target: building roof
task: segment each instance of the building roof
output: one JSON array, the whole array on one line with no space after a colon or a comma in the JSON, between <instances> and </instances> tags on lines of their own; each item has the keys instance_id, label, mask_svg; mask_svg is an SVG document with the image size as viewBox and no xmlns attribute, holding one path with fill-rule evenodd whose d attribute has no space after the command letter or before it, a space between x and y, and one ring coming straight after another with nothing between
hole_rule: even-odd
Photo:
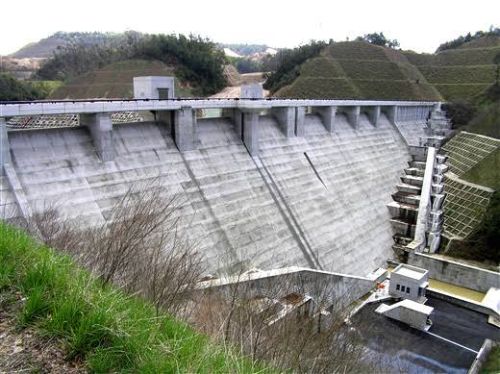
<instances>
[{"instance_id":1,"label":"building roof","mask_svg":"<svg viewBox=\"0 0 500 374\"><path fill-rule=\"evenodd\" d=\"M412 310L428 315L430 315L434 309L434 308L417 302L409 299L404 299L397 304L407 309Z\"/></svg>"},{"instance_id":2,"label":"building roof","mask_svg":"<svg viewBox=\"0 0 500 374\"><path fill-rule=\"evenodd\" d=\"M427 275L428 271L425 269L420 268L413 266L405 264L400 264L392 273L392 274L396 274L416 280L420 280L422 279Z\"/></svg>"}]
</instances>

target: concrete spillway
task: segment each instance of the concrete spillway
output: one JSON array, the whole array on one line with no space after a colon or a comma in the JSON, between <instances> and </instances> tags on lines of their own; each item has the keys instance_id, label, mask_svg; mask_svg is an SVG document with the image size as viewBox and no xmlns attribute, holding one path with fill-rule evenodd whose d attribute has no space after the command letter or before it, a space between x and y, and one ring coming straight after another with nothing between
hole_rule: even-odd
<instances>
[{"instance_id":1,"label":"concrete spillway","mask_svg":"<svg viewBox=\"0 0 500 374\"><path fill-rule=\"evenodd\" d=\"M83 127L9 132L11 164L30 209L38 211L54 202L64 217L78 220L83 227L107 220L111 208L132 185L148 186L153 183L161 185L166 194L177 193L182 197L181 231L198 244L199 251L204 255L209 269L215 270L223 266L239 264L267 268L296 265L354 274L365 275L392 256L392 230L386 205L390 200L400 173L410 158L407 148L395 127L382 114L376 129L363 114L358 129L354 130L343 115L338 114L334 133L327 133L318 116L306 115L304 136L286 138L273 117L260 117L259 155L251 157L228 118L199 119L197 124L198 142L196 150L179 152L169 131L161 123L143 123L116 125L113 130L114 157L112 161L102 162L96 153L90 133ZM22 214L19 204L6 177L0 177L0 214L10 220Z\"/></svg>"}]
</instances>

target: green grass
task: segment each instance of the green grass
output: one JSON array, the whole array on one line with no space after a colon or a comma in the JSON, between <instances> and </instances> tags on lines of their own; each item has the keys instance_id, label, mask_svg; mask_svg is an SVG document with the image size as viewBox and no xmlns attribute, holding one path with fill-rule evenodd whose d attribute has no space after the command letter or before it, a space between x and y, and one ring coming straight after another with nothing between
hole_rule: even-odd
<instances>
[{"instance_id":1,"label":"green grass","mask_svg":"<svg viewBox=\"0 0 500 374\"><path fill-rule=\"evenodd\" d=\"M464 130L500 139L500 102L488 104L480 108L479 111L471 121L471 122L464 127Z\"/></svg>"},{"instance_id":2,"label":"green grass","mask_svg":"<svg viewBox=\"0 0 500 374\"><path fill-rule=\"evenodd\" d=\"M406 77L400 69L397 63L380 60L361 60L355 61L344 59L337 59L346 73L351 79L366 79L389 80L404 80Z\"/></svg>"},{"instance_id":3,"label":"green grass","mask_svg":"<svg viewBox=\"0 0 500 374\"><path fill-rule=\"evenodd\" d=\"M476 165L462 176L462 179L477 184L489 187L496 190L500 190L500 149L497 150L485 158Z\"/></svg>"},{"instance_id":4,"label":"green grass","mask_svg":"<svg viewBox=\"0 0 500 374\"><path fill-rule=\"evenodd\" d=\"M387 60L388 58L385 52L383 47L378 46L374 45L364 42L342 42L334 43L326 48L323 52L323 55L335 58L362 60Z\"/></svg>"},{"instance_id":5,"label":"green grass","mask_svg":"<svg viewBox=\"0 0 500 374\"><path fill-rule=\"evenodd\" d=\"M446 100L453 101L458 100L471 99L479 95L486 90L489 86L489 84L473 84L468 83L466 84L434 84L434 86L441 94Z\"/></svg>"},{"instance_id":6,"label":"green grass","mask_svg":"<svg viewBox=\"0 0 500 374\"><path fill-rule=\"evenodd\" d=\"M332 78L345 78L346 76L345 72L342 68L341 64L337 61L333 59L324 57L319 57L308 60L301 66L300 77L308 77L317 78L321 77Z\"/></svg>"},{"instance_id":7,"label":"green grass","mask_svg":"<svg viewBox=\"0 0 500 374\"><path fill-rule=\"evenodd\" d=\"M495 80L495 73L496 67L495 65L463 66L445 66L425 65L419 67L420 71L424 74L430 83L461 84L467 83L486 84L492 84Z\"/></svg>"},{"instance_id":8,"label":"green grass","mask_svg":"<svg viewBox=\"0 0 500 374\"><path fill-rule=\"evenodd\" d=\"M481 369L480 373L483 374L491 374L496 373L494 374L500 373L500 346L496 345L492 349L489 354L486 361Z\"/></svg>"},{"instance_id":9,"label":"green grass","mask_svg":"<svg viewBox=\"0 0 500 374\"><path fill-rule=\"evenodd\" d=\"M280 89L275 95L281 97L310 98L367 99L380 99L427 100L438 100L443 99L438 91L430 85L416 67L407 62L406 57L398 51L369 44L365 42L342 42L331 44L322 51L321 56L309 60L300 66L300 74L288 85Z\"/></svg>"},{"instance_id":10,"label":"green grass","mask_svg":"<svg viewBox=\"0 0 500 374\"><path fill-rule=\"evenodd\" d=\"M255 366L248 360L234 353L229 349L214 344L206 337L195 332L188 326L167 315L156 316L153 306L143 300L128 296L113 287L104 286L97 280L74 264L71 259L35 242L23 232L0 222L0 294L20 292L26 300L18 312L19 327L33 326L42 334L50 338L56 338L64 345L68 359L82 359L90 372L190 372L213 373L270 371Z\"/></svg>"},{"instance_id":11,"label":"green grass","mask_svg":"<svg viewBox=\"0 0 500 374\"><path fill-rule=\"evenodd\" d=\"M356 99L361 98L360 93L350 80L345 78L305 77L299 77L290 85L279 90L275 95L279 97L305 98L335 98Z\"/></svg>"}]
</instances>

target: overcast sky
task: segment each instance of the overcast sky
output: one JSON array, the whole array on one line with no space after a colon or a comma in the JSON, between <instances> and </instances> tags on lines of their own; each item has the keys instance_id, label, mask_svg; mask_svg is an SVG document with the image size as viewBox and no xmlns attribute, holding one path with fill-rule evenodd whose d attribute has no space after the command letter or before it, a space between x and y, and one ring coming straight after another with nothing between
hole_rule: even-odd
<instances>
[{"instance_id":1,"label":"overcast sky","mask_svg":"<svg viewBox=\"0 0 500 374\"><path fill-rule=\"evenodd\" d=\"M190 0L170 1L138 0L134 1L120 0L32 0L14 1L0 0L0 55L12 53L28 43L37 41L57 31L103 31L119 32L127 30L135 30L148 33L196 33L217 42L232 43L261 43L276 47L293 47L313 39L325 39L344 40L375 31L384 33L386 37L398 39L403 49L410 49L420 52L433 52L439 44L471 31L486 30L492 25L500 26L500 0L475 0L471 1L451 0L363 0L303 0L299 1L255 0L246 1L230 0Z\"/></svg>"}]
</instances>

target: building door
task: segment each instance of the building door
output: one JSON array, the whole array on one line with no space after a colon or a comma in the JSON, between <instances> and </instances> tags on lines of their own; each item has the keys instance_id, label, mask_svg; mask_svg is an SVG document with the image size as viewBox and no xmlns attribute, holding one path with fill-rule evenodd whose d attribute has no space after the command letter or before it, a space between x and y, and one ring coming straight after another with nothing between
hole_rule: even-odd
<instances>
[{"instance_id":1,"label":"building door","mask_svg":"<svg viewBox=\"0 0 500 374\"><path fill-rule=\"evenodd\" d=\"M167 88L158 88L159 99L161 100L165 100L169 98L169 89Z\"/></svg>"}]
</instances>

